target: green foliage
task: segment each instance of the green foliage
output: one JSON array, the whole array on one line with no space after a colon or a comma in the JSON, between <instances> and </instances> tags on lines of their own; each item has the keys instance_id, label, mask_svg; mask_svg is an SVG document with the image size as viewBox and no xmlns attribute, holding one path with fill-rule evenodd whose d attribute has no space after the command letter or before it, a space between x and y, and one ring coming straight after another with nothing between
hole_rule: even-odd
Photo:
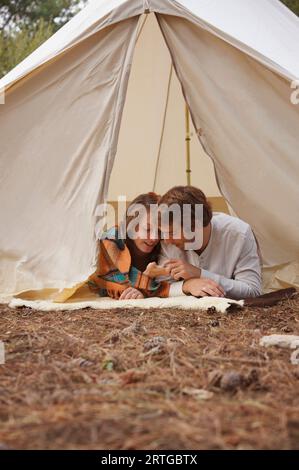
<instances>
[{"instance_id":1,"label":"green foliage","mask_svg":"<svg viewBox=\"0 0 299 470\"><path fill-rule=\"evenodd\" d=\"M83 2L80 0L0 0L0 17L2 21L2 28L9 28L11 29L27 27L35 29L41 19L53 26L54 30L57 30L71 18L77 10L78 5Z\"/></svg>"},{"instance_id":2,"label":"green foliage","mask_svg":"<svg viewBox=\"0 0 299 470\"><path fill-rule=\"evenodd\" d=\"M298 16L299 16L299 0L280 0L290 9Z\"/></svg>"},{"instance_id":3,"label":"green foliage","mask_svg":"<svg viewBox=\"0 0 299 470\"><path fill-rule=\"evenodd\" d=\"M77 12L79 8L83 6L86 0L0 0L0 78L7 73L51 36Z\"/></svg>"},{"instance_id":4,"label":"green foliage","mask_svg":"<svg viewBox=\"0 0 299 470\"><path fill-rule=\"evenodd\" d=\"M53 34L54 30L52 25L47 23L42 19L36 23L35 29L24 27L19 31L8 35L1 31L0 34L0 77L5 75L7 73L15 66L44 42Z\"/></svg>"}]
</instances>

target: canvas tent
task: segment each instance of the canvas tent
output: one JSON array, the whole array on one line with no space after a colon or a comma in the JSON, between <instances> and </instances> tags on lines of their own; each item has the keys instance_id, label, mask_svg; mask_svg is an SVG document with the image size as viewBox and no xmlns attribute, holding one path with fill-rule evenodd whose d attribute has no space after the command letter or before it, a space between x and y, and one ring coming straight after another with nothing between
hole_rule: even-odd
<instances>
[{"instance_id":1,"label":"canvas tent","mask_svg":"<svg viewBox=\"0 0 299 470\"><path fill-rule=\"evenodd\" d=\"M0 81L0 86L5 92L5 104L0 106L0 140L1 144L0 175L1 222L0 241L0 293L1 297L28 290L71 288L86 279L95 270L97 206L107 198L115 199L118 194L125 194L130 198L140 191L155 190L162 192L173 184L185 183L184 164L184 97L190 110L194 127L192 141L193 183L203 188L209 196L223 196L236 214L252 225L262 250L268 288L299 284L298 181L299 107L291 103L291 82L299 76L299 19L277 0L92 0L84 10Z\"/></svg>"}]
</instances>

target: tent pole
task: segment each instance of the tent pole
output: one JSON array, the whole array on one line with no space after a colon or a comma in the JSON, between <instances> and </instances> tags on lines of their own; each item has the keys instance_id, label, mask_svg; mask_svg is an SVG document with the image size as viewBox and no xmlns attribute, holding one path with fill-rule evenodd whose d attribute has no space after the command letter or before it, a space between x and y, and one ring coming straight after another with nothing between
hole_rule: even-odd
<instances>
[{"instance_id":1,"label":"tent pole","mask_svg":"<svg viewBox=\"0 0 299 470\"><path fill-rule=\"evenodd\" d=\"M188 106L186 103L185 108L185 114L186 132L186 136L185 140L186 144L186 167L187 185L191 186L191 154L190 143L191 139L190 130L190 115Z\"/></svg>"}]
</instances>

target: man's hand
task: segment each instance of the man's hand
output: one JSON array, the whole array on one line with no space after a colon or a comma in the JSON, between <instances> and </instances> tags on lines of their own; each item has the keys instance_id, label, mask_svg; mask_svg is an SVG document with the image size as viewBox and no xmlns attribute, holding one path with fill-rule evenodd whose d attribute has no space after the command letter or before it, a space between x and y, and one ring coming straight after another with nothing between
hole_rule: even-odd
<instances>
[{"instance_id":1,"label":"man's hand","mask_svg":"<svg viewBox=\"0 0 299 470\"><path fill-rule=\"evenodd\" d=\"M190 279L184 282L183 287L183 292L186 294L192 295L196 297L204 297L208 296L217 297L224 297L225 295L224 289L212 280L205 278L201 278L199 279Z\"/></svg>"},{"instance_id":2,"label":"man's hand","mask_svg":"<svg viewBox=\"0 0 299 470\"><path fill-rule=\"evenodd\" d=\"M167 261L163 264L163 266L167 271L170 276L175 280L179 280L181 279L186 280L194 278L200 278L201 276L201 269L194 266L184 261L180 260L176 260L172 259Z\"/></svg>"},{"instance_id":3,"label":"man's hand","mask_svg":"<svg viewBox=\"0 0 299 470\"><path fill-rule=\"evenodd\" d=\"M122 293L119 299L119 300L138 299L143 299L144 297L144 295L139 290L132 287L129 287Z\"/></svg>"}]
</instances>

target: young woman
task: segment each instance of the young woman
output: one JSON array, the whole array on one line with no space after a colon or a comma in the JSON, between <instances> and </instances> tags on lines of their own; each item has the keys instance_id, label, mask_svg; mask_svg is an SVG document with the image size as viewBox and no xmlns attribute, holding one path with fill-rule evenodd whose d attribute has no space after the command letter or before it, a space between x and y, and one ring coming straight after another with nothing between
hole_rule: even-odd
<instances>
[{"instance_id":1,"label":"young woman","mask_svg":"<svg viewBox=\"0 0 299 470\"><path fill-rule=\"evenodd\" d=\"M154 278L160 275L167 275L166 271L156 265L160 251L160 238L151 238L151 222L149 214L150 207L159 203L159 197L154 193L149 193L138 196L128 207L124 230L126 236L125 240L120 237L120 227L114 227L104 233L100 241L100 245L97 271L89 278L88 284L90 289L102 296L108 296L117 299L139 299L147 297L168 297L169 291L169 284L166 282L157 282ZM134 217L133 215L128 215L137 205L141 205L144 209L144 216L140 218L138 225L135 229L136 236L132 238L129 235L129 227Z\"/></svg>"}]
</instances>

